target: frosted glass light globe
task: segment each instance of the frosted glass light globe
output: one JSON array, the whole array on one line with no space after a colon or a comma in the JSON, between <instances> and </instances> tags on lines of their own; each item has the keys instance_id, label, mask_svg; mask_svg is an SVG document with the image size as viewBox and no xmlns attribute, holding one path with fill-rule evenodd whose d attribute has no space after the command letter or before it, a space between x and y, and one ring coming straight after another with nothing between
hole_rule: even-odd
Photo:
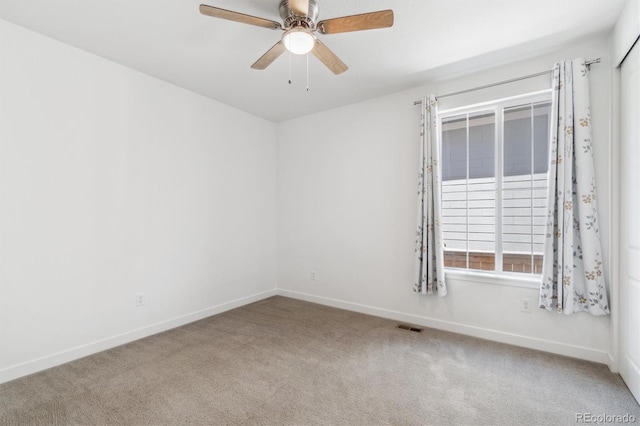
<instances>
[{"instance_id":1,"label":"frosted glass light globe","mask_svg":"<svg viewBox=\"0 0 640 426\"><path fill-rule=\"evenodd\" d=\"M304 28L293 28L286 31L282 37L282 41L286 49L291 53L299 55L305 54L311 51L315 44L315 36L308 30Z\"/></svg>"}]
</instances>

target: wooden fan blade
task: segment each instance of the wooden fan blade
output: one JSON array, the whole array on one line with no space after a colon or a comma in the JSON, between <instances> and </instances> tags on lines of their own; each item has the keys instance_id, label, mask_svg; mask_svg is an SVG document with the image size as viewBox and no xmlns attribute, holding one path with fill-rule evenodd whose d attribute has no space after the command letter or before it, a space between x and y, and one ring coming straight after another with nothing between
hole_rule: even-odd
<instances>
[{"instance_id":1,"label":"wooden fan blade","mask_svg":"<svg viewBox=\"0 0 640 426\"><path fill-rule=\"evenodd\" d=\"M322 34L331 34L391 27L394 22L394 15L392 10L381 11L330 19L321 21L316 26Z\"/></svg>"},{"instance_id":2,"label":"wooden fan blade","mask_svg":"<svg viewBox=\"0 0 640 426\"><path fill-rule=\"evenodd\" d=\"M309 0L289 0L289 6L291 10L295 15L300 16L308 16L309 12Z\"/></svg>"},{"instance_id":3,"label":"wooden fan blade","mask_svg":"<svg viewBox=\"0 0 640 426\"><path fill-rule=\"evenodd\" d=\"M313 54L326 66L335 74L340 74L348 69L348 66L341 61L328 47L318 40L316 38L316 43L312 51Z\"/></svg>"},{"instance_id":4,"label":"wooden fan blade","mask_svg":"<svg viewBox=\"0 0 640 426\"><path fill-rule=\"evenodd\" d=\"M270 29L280 29L281 25L280 23L266 19L244 14L223 9L201 4L199 8L201 14L209 16L233 21Z\"/></svg>"},{"instance_id":5,"label":"wooden fan blade","mask_svg":"<svg viewBox=\"0 0 640 426\"><path fill-rule=\"evenodd\" d=\"M271 48L250 67L254 69L263 70L269 66L273 62L286 50L284 45L281 40L279 41Z\"/></svg>"}]
</instances>

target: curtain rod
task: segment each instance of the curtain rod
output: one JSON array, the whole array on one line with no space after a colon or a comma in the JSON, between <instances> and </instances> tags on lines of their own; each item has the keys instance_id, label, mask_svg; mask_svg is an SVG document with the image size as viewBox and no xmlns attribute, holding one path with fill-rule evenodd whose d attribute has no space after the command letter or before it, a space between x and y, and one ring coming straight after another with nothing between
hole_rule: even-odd
<instances>
[{"instance_id":1,"label":"curtain rod","mask_svg":"<svg viewBox=\"0 0 640 426\"><path fill-rule=\"evenodd\" d=\"M497 86L514 82L536 77L545 75L550 73L554 70L545 71L536 73L511 79L489 84L459 91L442 95L436 96L436 99L462 94L483 89ZM597 59L585 61L585 65L588 67L593 64L601 63L601 58L597 58ZM422 104L422 100L417 100L419 101L414 101L414 105Z\"/></svg>"}]
</instances>

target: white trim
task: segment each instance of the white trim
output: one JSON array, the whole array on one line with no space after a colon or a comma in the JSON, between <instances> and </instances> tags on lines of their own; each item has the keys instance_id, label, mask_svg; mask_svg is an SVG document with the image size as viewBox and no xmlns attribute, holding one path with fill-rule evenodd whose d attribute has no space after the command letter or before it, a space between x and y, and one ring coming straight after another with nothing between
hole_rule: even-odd
<instances>
[{"instance_id":1,"label":"white trim","mask_svg":"<svg viewBox=\"0 0 640 426\"><path fill-rule=\"evenodd\" d=\"M517 106L522 99L528 99L528 102L543 102L551 99L552 88L539 91L493 100L444 110L438 111L438 118L446 117L451 115L455 115L463 113L471 113L486 109L492 109L488 107L505 108L513 106Z\"/></svg>"},{"instance_id":2,"label":"white trim","mask_svg":"<svg viewBox=\"0 0 640 426\"><path fill-rule=\"evenodd\" d=\"M609 361L609 354L605 351L543 339L474 326L416 315L329 298L278 288L277 293L282 296L361 313L436 329L518 346L595 362L605 364Z\"/></svg>"},{"instance_id":3,"label":"white trim","mask_svg":"<svg viewBox=\"0 0 640 426\"><path fill-rule=\"evenodd\" d=\"M273 289L217 305L198 311L124 333L8 367L0 370L0 384L29 375L106 350L218 314L277 295L361 313L465 335L571 357L611 365L613 361L610 353L580 346L500 331L391 310L283 289ZM531 287L514 283L514 286ZM473 279L477 281L477 275Z\"/></svg>"},{"instance_id":4,"label":"white trim","mask_svg":"<svg viewBox=\"0 0 640 426\"><path fill-rule=\"evenodd\" d=\"M523 276L512 273L511 274L506 272L494 273L490 271L484 272L476 270L452 269L445 268L445 275L447 280L468 281L468 282L488 284L535 289L539 289L541 276L540 275L522 274Z\"/></svg>"},{"instance_id":5,"label":"white trim","mask_svg":"<svg viewBox=\"0 0 640 426\"><path fill-rule=\"evenodd\" d=\"M494 247L495 257L495 263L494 270L501 273L503 270L503 261L504 257L503 248L504 231L503 226L503 217L504 213L503 208L503 202L504 194L503 190L504 176L504 108L499 108L496 106L494 110L495 125L494 130L494 144L495 149L494 158L495 192L495 211L494 209L495 225L494 230L495 237ZM533 203L531 209L533 213ZM532 167L532 176L534 170ZM469 208L469 204L467 204L467 209Z\"/></svg>"},{"instance_id":6,"label":"white trim","mask_svg":"<svg viewBox=\"0 0 640 426\"><path fill-rule=\"evenodd\" d=\"M480 114L492 115L495 132L494 137L494 173L492 178L495 179L494 230L495 238L493 252L495 256L495 267L491 277L492 283L497 278L501 284L509 285L512 280L508 277L498 278L503 272L504 238L503 220L505 212L503 210L504 153L504 125L505 121L504 114L507 108L528 105L533 113L535 105L551 102L552 92L551 88L539 91L532 92L485 102L439 111L438 116L439 133L438 142L442 146L443 121L453 118L457 122L459 117L465 116L466 123L463 127L466 131L466 179L457 179L464 181L466 186L465 197L466 205L466 250L460 252L466 253L466 270L476 272L480 270L471 269L469 263L469 196L470 190L469 186L470 148L470 128L469 121L471 115ZM533 114L531 120L531 181L533 182L534 171ZM531 208L531 239L531 248L534 248L533 219L533 213L535 206L532 201ZM529 281L539 284L539 276L532 274L534 279ZM445 182L441 181L441 192ZM441 157L440 161L443 166L444 162ZM532 261L534 254L532 250L531 255Z\"/></svg>"},{"instance_id":7,"label":"white trim","mask_svg":"<svg viewBox=\"0 0 640 426\"><path fill-rule=\"evenodd\" d=\"M276 295L276 288L227 302L160 322L86 344L7 367L0 370L0 383L2 383L35 373L75 360L128 343L190 323Z\"/></svg>"},{"instance_id":8,"label":"white trim","mask_svg":"<svg viewBox=\"0 0 640 426\"><path fill-rule=\"evenodd\" d=\"M608 266L609 273L608 280L609 298L611 317L611 331L610 358L609 367L612 372L619 372L620 334L620 318L618 310L621 302L619 285L620 273L620 217L620 167L621 161L619 148L620 144L621 121L620 117L621 103L621 67L611 68L611 80L610 113L609 117L611 130L609 148L609 183L607 201L610 207L609 247Z\"/></svg>"},{"instance_id":9,"label":"white trim","mask_svg":"<svg viewBox=\"0 0 640 426\"><path fill-rule=\"evenodd\" d=\"M469 269L470 264L469 253L470 246L469 237L469 232L470 228L469 223L469 185L470 177L469 179L470 155L469 156L470 148L470 115L467 111L466 115L466 123L465 127L466 133L466 168L465 191L465 201L466 207L465 209L466 219L465 223L466 227L465 231L466 237L466 245L465 249L466 263L466 269ZM442 204L440 207L440 220L441 224L440 229L443 230ZM438 160L440 167L440 172L445 164L441 156ZM442 198L442 187L443 181L441 178L439 190ZM437 122L443 123L442 118L438 117ZM441 145L438 152L443 153L443 147ZM443 237L444 246L446 247L446 243ZM440 230L441 235L444 233Z\"/></svg>"}]
</instances>

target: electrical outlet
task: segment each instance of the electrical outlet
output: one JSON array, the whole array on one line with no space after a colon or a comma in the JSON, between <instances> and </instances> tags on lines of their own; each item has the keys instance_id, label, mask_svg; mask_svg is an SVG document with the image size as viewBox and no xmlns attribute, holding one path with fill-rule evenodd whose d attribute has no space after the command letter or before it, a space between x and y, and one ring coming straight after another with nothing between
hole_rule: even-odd
<instances>
[{"instance_id":1,"label":"electrical outlet","mask_svg":"<svg viewBox=\"0 0 640 426\"><path fill-rule=\"evenodd\" d=\"M140 307L145 305L145 297L144 293L140 292L135 295L135 305L136 307Z\"/></svg>"},{"instance_id":2,"label":"electrical outlet","mask_svg":"<svg viewBox=\"0 0 640 426\"><path fill-rule=\"evenodd\" d=\"M311 274L310 279L314 281L317 281L318 280L318 276L316 271L311 271Z\"/></svg>"},{"instance_id":3,"label":"electrical outlet","mask_svg":"<svg viewBox=\"0 0 640 426\"><path fill-rule=\"evenodd\" d=\"M521 303L521 312L531 313L531 299L529 298L522 298L520 299Z\"/></svg>"}]
</instances>

